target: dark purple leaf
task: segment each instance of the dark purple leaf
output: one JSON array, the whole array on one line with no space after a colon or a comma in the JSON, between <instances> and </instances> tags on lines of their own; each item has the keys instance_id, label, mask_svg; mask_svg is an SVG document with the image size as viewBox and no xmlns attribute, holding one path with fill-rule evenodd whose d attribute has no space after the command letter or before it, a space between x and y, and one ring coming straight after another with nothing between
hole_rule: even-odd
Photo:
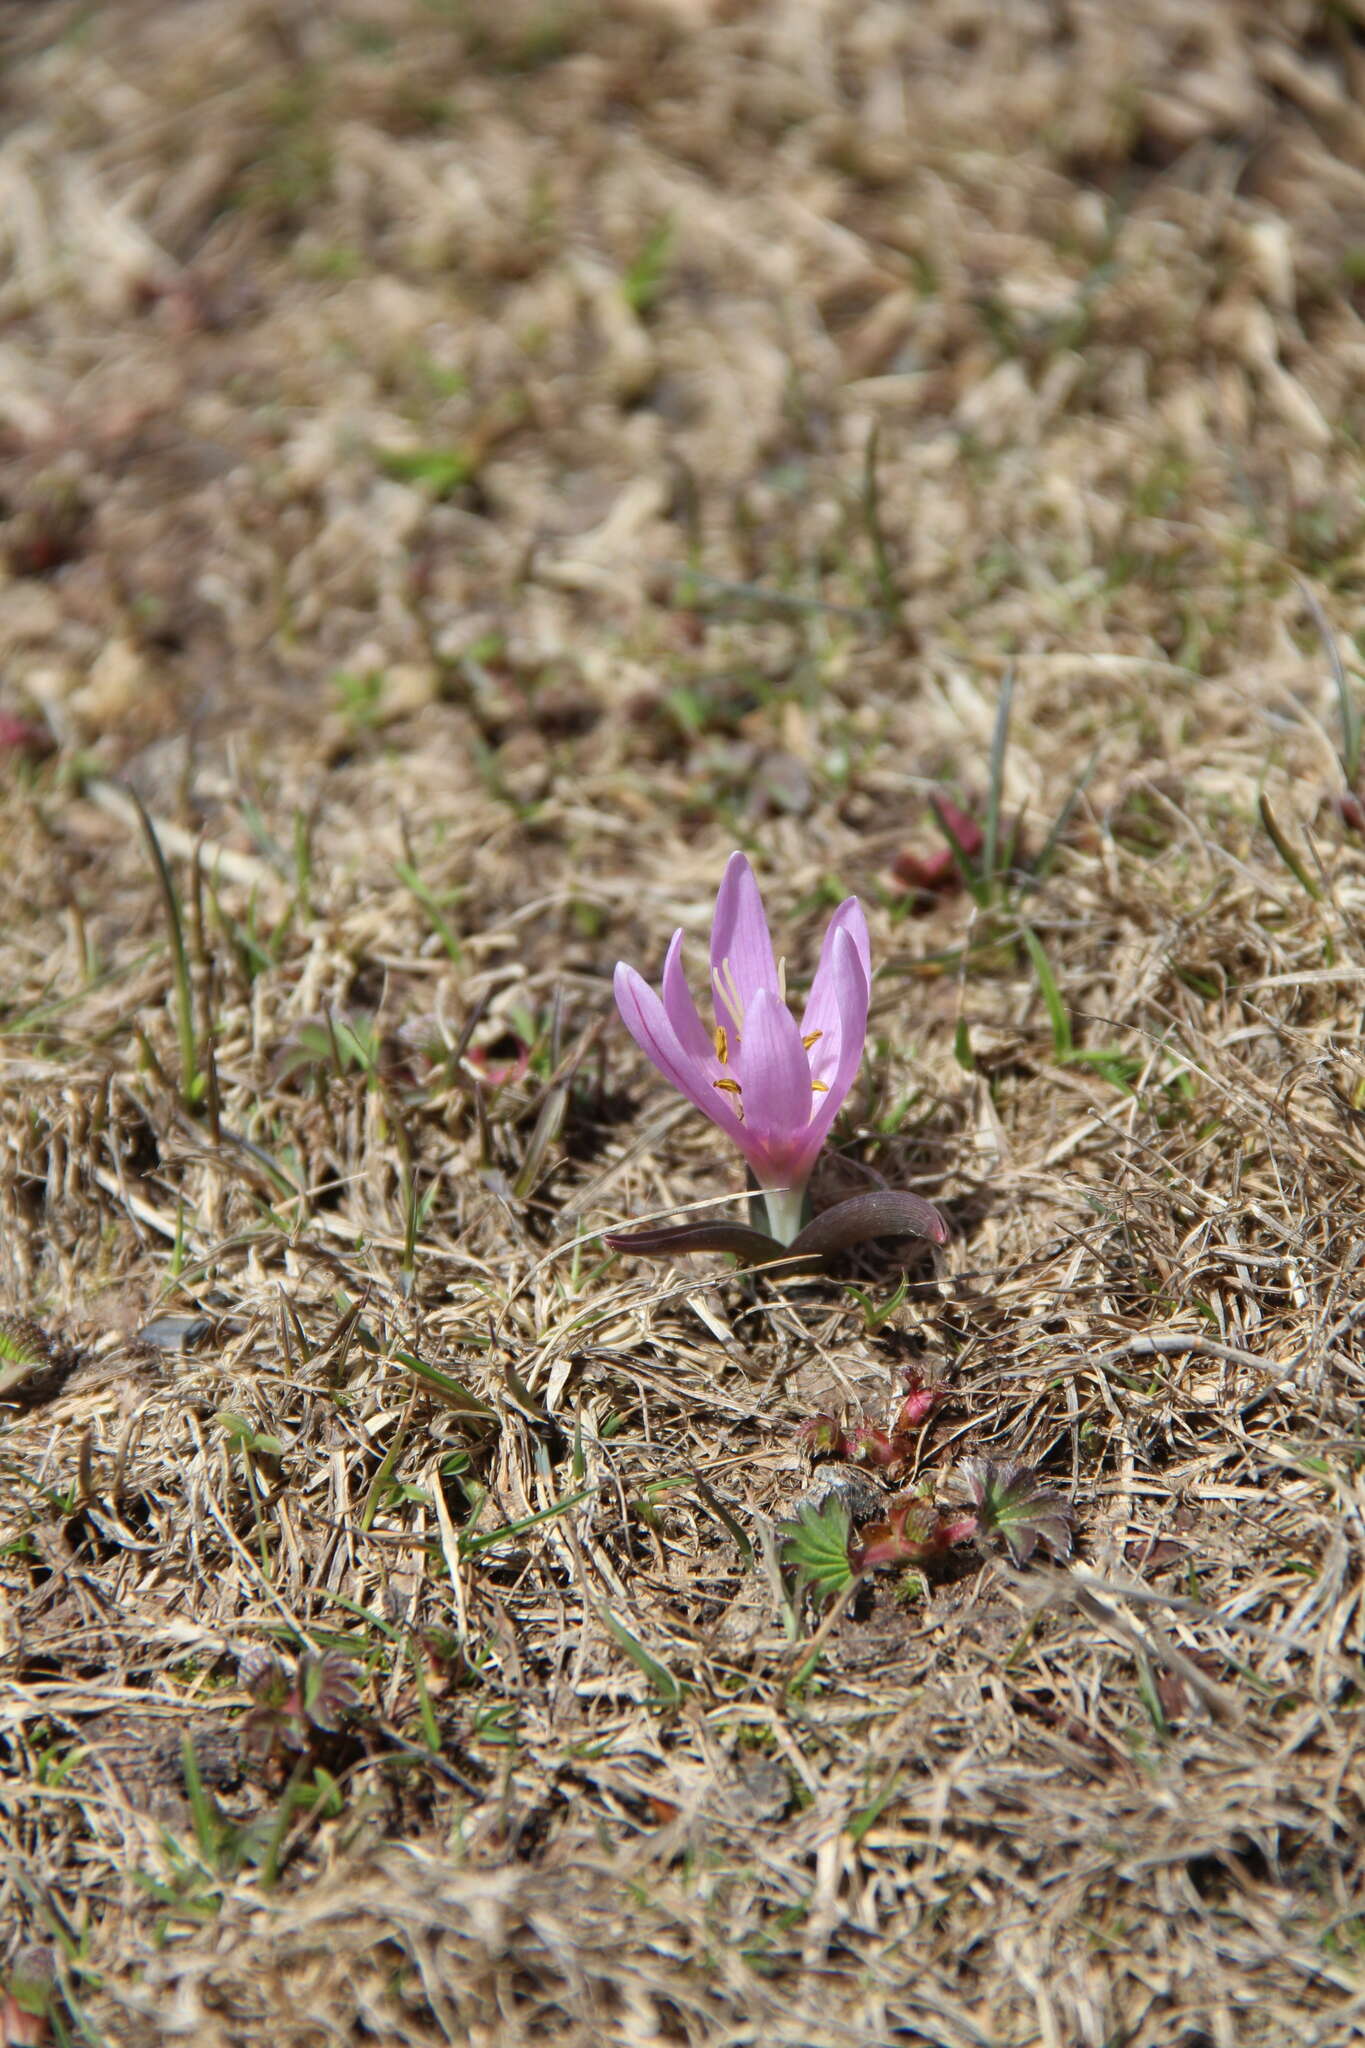
<instances>
[{"instance_id":1,"label":"dark purple leaf","mask_svg":"<svg viewBox=\"0 0 1365 2048\"><path fill-rule=\"evenodd\" d=\"M926 1385L915 1368L907 1368L904 1375L907 1391L894 1423L892 1433L894 1437L904 1439L932 1414L934 1410L947 1398L947 1389L938 1385Z\"/></svg>"},{"instance_id":2,"label":"dark purple leaf","mask_svg":"<svg viewBox=\"0 0 1365 2048\"><path fill-rule=\"evenodd\" d=\"M918 1495L901 1496L890 1504L886 1517L865 1526L852 1550L853 1563L860 1571L922 1562L944 1550L953 1539L950 1528L932 1502Z\"/></svg>"},{"instance_id":3,"label":"dark purple leaf","mask_svg":"<svg viewBox=\"0 0 1365 2048\"><path fill-rule=\"evenodd\" d=\"M647 1257L660 1257L689 1252L727 1252L750 1263L764 1263L787 1257L788 1253L778 1241L763 1233L740 1224L712 1221L657 1229L603 1233L604 1242L614 1251L630 1252Z\"/></svg>"},{"instance_id":4,"label":"dark purple leaf","mask_svg":"<svg viewBox=\"0 0 1365 2048\"><path fill-rule=\"evenodd\" d=\"M338 1652L329 1651L318 1655L306 1651L300 1661L299 1676L303 1715L312 1725L327 1732L335 1732L343 1713L358 1705L360 1696L354 1681L359 1675L357 1666Z\"/></svg>"},{"instance_id":5,"label":"dark purple leaf","mask_svg":"<svg viewBox=\"0 0 1365 2048\"><path fill-rule=\"evenodd\" d=\"M264 1646L253 1646L239 1659L238 1670L239 1682L258 1704L277 1706L282 1703L289 1691L290 1680L274 1651Z\"/></svg>"},{"instance_id":6,"label":"dark purple leaf","mask_svg":"<svg viewBox=\"0 0 1365 2048\"><path fill-rule=\"evenodd\" d=\"M55 743L49 731L42 725L16 716L12 713L0 712L0 754L15 753L31 759L41 758L53 751Z\"/></svg>"},{"instance_id":7,"label":"dark purple leaf","mask_svg":"<svg viewBox=\"0 0 1365 2048\"><path fill-rule=\"evenodd\" d=\"M799 1232L788 1249L791 1254L823 1257L881 1237L922 1236L941 1246L947 1239L947 1226L932 1205L915 1195L900 1190L877 1190L846 1200L822 1212Z\"/></svg>"},{"instance_id":8,"label":"dark purple leaf","mask_svg":"<svg viewBox=\"0 0 1365 2048\"><path fill-rule=\"evenodd\" d=\"M1063 1496L1040 1481L1033 1467L975 1457L964 1459L958 1469L970 1488L981 1535L995 1534L1003 1539L1015 1564L1027 1563L1040 1542L1057 1560L1069 1557L1072 1545L1072 1508Z\"/></svg>"},{"instance_id":9,"label":"dark purple leaf","mask_svg":"<svg viewBox=\"0 0 1365 2048\"><path fill-rule=\"evenodd\" d=\"M842 1459L846 1456L847 1436L840 1426L836 1417L826 1412L805 1421L801 1426L800 1435L813 1455L819 1457Z\"/></svg>"}]
</instances>

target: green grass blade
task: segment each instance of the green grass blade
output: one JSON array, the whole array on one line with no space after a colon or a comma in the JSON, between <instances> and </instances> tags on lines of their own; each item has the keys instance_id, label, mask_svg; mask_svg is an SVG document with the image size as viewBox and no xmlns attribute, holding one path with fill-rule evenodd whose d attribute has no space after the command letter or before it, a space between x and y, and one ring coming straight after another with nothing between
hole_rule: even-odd
<instances>
[{"instance_id":1,"label":"green grass blade","mask_svg":"<svg viewBox=\"0 0 1365 2048\"><path fill-rule=\"evenodd\" d=\"M548 1088L529 1141L522 1165L513 1185L513 1193L519 1201L528 1199L539 1181L547 1152L560 1136L566 1119L570 1096L570 1084L566 1080Z\"/></svg>"},{"instance_id":2,"label":"green grass blade","mask_svg":"<svg viewBox=\"0 0 1365 2048\"><path fill-rule=\"evenodd\" d=\"M395 1349L391 1355L418 1379L438 1393L447 1404L461 1412L489 1420L497 1420L496 1409L476 1395L459 1380L405 1350Z\"/></svg>"},{"instance_id":3,"label":"green grass blade","mask_svg":"<svg viewBox=\"0 0 1365 2048\"><path fill-rule=\"evenodd\" d=\"M1362 746L1362 722L1360 710L1341 659L1336 640L1317 596L1307 584L1300 581L1298 587L1317 628L1331 667L1336 688L1342 736L1340 758L1348 789L1355 790L1360 765Z\"/></svg>"},{"instance_id":4,"label":"green grass blade","mask_svg":"<svg viewBox=\"0 0 1365 2048\"><path fill-rule=\"evenodd\" d=\"M445 915L441 904L435 893L413 864L407 861L399 861L395 866L395 873L426 914L431 925L453 964L460 967L463 963L464 953L459 940Z\"/></svg>"},{"instance_id":5,"label":"green grass blade","mask_svg":"<svg viewBox=\"0 0 1365 2048\"><path fill-rule=\"evenodd\" d=\"M1320 902L1324 899L1322 887L1306 868L1276 819L1266 795L1262 792L1258 800L1258 809L1261 822L1283 863L1313 902Z\"/></svg>"},{"instance_id":6,"label":"green grass blade","mask_svg":"<svg viewBox=\"0 0 1365 2048\"><path fill-rule=\"evenodd\" d=\"M187 1731L182 1738L181 1749L183 1776L197 1844L205 1864L214 1874L218 1874L218 1859L222 1836L222 1826L213 1802L203 1782L193 1738Z\"/></svg>"},{"instance_id":7,"label":"green grass blade","mask_svg":"<svg viewBox=\"0 0 1365 2048\"><path fill-rule=\"evenodd\" d=\"M1074 1049L1069 1015L1041 942L1031 928L1023 927L1021 936L1033 966L1050 1020L1054 1043L1054 1055L1059 1063L1065 1063L1072 1058Z\"/></svg>"},{"instance_id":8,"label":"green grass blade","mask_svg":"<svg viewBox=\"0 0 1365 2048\"><path fill-rule=\"evenodd\" d=\"M1047 838L1031 869L1032 878L1040 882L1049 874L1062 840L1098 762L1100 749L1096 747L1072 787L1048 834Z\"/></svg>"},{"instance_id":9,"label":"green grass blade","mask_svg":"<svg viewBox=\"0 0 1365 2048\"><path fill-rule=\"evenodd\" d=\"M954 855L962 881L979 909L989 909L992 892L993 869L987 862L994 858L988 837L984 841L979 860L970 853L955 828L947 811L935 798L931 797L930 806L936 821Z\"/></svg>"},{"instance_id":10,"label":"green grass blade","mask_svg":"<svg viewBox=\"0 0 1365 2048\"><path fill-rule=\"evenodd\" d=\"M1006 671L1002 682L990 754L986 815L984 823L981 871L989 888L994 883L999 849L1002 817L1004 768L1007 750L1015 674L1012 667Z\"/></svg>"},{"instance_id":11,"label":"green grass blade","mask_svg":"<svg viewBox=\"0 0 1365 2048\"><path fill-rule=\"evenodd\" d=\"M662 1704L671 1708L680 1705L684 1696L683 1687L668 1667L650 1653L638 1639L609 1609L599 1606L597 1610L600 1619L620 1649L648 1679Z\"/></svg>"},{"instance_id":12,"label":"green grass blade","mask_svg":"<svg viewBox=\"0 0 1365 2048\"><path fill-rule=\"evenodd\" d=\"M862 487L862 508L864 522L871 548L881 607L889 619L895 617L900 602L881 515L878 458L880 423L873 421L865 441Z\"/></svg>"},{"instance_id":13,"label":"green grass blade","mask_svg":"<svg viewBox=\"0 0 1365 2048\"><path fill-rule=\"evenodd\" d=\"M122 785L136 811L156 875L166 915L172 951L176 991L176 1011L181 1064L181 1095L187 1108L193 1108L199 1096L199 1068L191 980L180 899L151 817L137 792L129 785Z\"/></svg>"},{"instance_id":14,"label":"green grass blade","mask_svg":"<svg viewBox=\"0 0 1365 2048\"><path fill-rule=\"evenodd\" d=\"M694 1483L699 1498L718 1522L724 1527L734 1540L746 1567L752 1567L754 1560L753 1546L743 1527L700 1475L694 1475Z\"/></svg>"},{"instance_id":15,"label":"green grass blade","mask_svg":"<svg viewBox=\"0 0 1365 2048\"><path fill-rule=\"evenodd\" d=\"M597 1494L596 1485L588 1485L535 1513L488 1532L462 1536L460 1540L461 1553L467 1556L476 1554L542 1523L555 1518Z\"/></svg>"}]
</instances>

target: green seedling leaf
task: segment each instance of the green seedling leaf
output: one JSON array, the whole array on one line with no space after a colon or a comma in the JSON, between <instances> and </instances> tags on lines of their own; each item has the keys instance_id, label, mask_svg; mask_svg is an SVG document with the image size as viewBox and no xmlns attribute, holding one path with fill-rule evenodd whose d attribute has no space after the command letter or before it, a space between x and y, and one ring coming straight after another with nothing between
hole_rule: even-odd
<instances>
[{"instance_id":1,"label":"green seedling leaf","mask_svg":"<svg viewBox=\"0 0 1365 2048\"><path fill-rule=\"evenodd\" d=\"M509 1361L504 1365L503 1372L504 1382L510 1394L521 1409L544 1426L551 1426L554 1420L546 1408Z\"/></svg>"},{"instance_id":2,"label":"green seedling leaf","mask_svg":"<svg viewBox=\"0 0 1365 2048\"><path fill-rule=\"evenodd\" d=\"M0 1987L0 2041L8 2048L45 2048L54 2038L50 2026L57 1994L57 1968L55 1951L50 1947L32 1944L18 1951L10 1968L7 1987Z\"/></svg>"},{"instance_id":3,"label":"green seedling leaf","mask_svg":"<svg viewBox=\"0 0 1365 2048\"><path fill-rule=\"evenodd\" d=\"M890 1772L881 1787L862 1810L851 1817L844 1831L855 1846L859 1846L879 1818L901 1783L901 1771L899 1767Z\"/></svg>"},{"instance_id":4,"label":"green seedling leaf","mask_svg":"<svg viewBox=\"0 0 1365 2048\"><path fill-rule=\"evenodd\" d=\"M314 1769L309 1801L312 1810L320 1819L336 1819L345 1811L344 1792L334 1775L318 1764Z\"/></svg>"},{"instance_id":5,"label":"green seedling leaf","mask_svg":"<svg viewBox=\"0 0 1365 2048\"><path fill-rule=\"evenodd\" d=\"M851 1520L847 1505L833 1494L819 1508L805 1505L794 1519L781 1523L777 1531L781 1564L825 1603L849 1588L856 1575L850 1554Z\"/></svg>"},{"instance_id":6,"label":"green seedling leaf","mask_svg":"<svg viewBox=\"0 0 1365 2048\"><path fill-rule=\"evenodd\" d=\"M269 1433L258 1432L250 1420L231 1410L224 1409L215 1412L214 1419L237 1448L259 1455L276 1459L284 1457L286 1446L279 1437Z\"/></svg>"},{"instance_id":7,"label":"green seedling leaf","mask_svg":"<svg viewBox=\"0 0 1365 2048\"><path fill-rule=\"evenodd\" d=\"M437 500L448 498L471 480L478 466L473 451L458 447L432 447L414 450L376 450L379 467L385 475L398 481L425 485Z\"/></svg>"},{"instance_id":8,"label":"green seedling leaf","mask_svg":"<svg viewBox=\"0 0 1365 2048\"><path fill-rule=\"evenodd\" d=\"M361 1530L369 1532L381 1502L389 1493L393 1482L393 1475L406 1442L411 1419L410 1407L395 1430L370 1486L359 1518Z\"/></svg>"},{"instance_id":9,"label":"green seedling leaf","mask_svg":"<svg viewBox=\"0 0 1365 2048\"><path fill-rule=\"evenodd\" d=\"M330 1014L322 1020L301 1024L287 1041L276 1067L276 1077L282 1081L303 1070L319 1076L329 1070L341 1077L356 1069L373 1076L377 1070L379 1049L378 1035L370 1019L358 1016L352 1019L334 1019Z\"/></svg>"},{"instance_id":10,"label":"green seedling leaf","mask_svg":"<svg viewBox=\"0 0 1365 2048\"><path fill-rule=\"evenodd\" d=\"M865 1335L874 1336L903 1303L908 1292L909 1283L904 1275L892 1294L884 1303L876 1303L869 1294L852 1285L847 1289L863 1311Z\"/></svg>"},{"instance_id":11,"label":"green seedling leaf","mask_svg":"<svg viewBox=\"0 0 1365 2048\"><path fill-rule=\"evenodd\" d=\"M0 1318L0 1399L23 1387L26 1398L47 1390L49 1378L55 1381L68 1367L67 1355L48 1335L36 1321L20 1315L2 1314Z\"/></svg>"},{"instance_id":12,"label":"green seedling leaf","mask_svg":"<svg viewBox=\"0 0 1365 2048\"><path fill-rule=\"evenodd\" d=\"M353 1066L371 1075L377 1072L379 1061L379 1035L372 1019L365 1016L334 1020L328 1015L327 1024L337 1056L340 1072Z\"/></svg>"},{"instance_id":13,"label":"green seedling leaf","mask_svg":"<svg viewBox=\"0 0 1365 2048\"><path fill-rule=\"evenodd\" d=\"M665 217L648 234L638 254L621 279L622 296L637 316L646 317L653 309L661 296L667 275L674 230L673 218Z\"/></svg>"},{"instance_id":14,"label":"green seedling leaf","mask_svg":"<svg viewBox=\"0 0 1365 2048\"><path fill-rule=\"evenodd\" d=\"M409 1645L410 1659L418 1702L418 1710L423 1742L432 1755L439 1755L443 1746L440 1728L431 1696L427 1673L427 1661L419 1644L412 1640Z\"/></svg>"}]
</instances>

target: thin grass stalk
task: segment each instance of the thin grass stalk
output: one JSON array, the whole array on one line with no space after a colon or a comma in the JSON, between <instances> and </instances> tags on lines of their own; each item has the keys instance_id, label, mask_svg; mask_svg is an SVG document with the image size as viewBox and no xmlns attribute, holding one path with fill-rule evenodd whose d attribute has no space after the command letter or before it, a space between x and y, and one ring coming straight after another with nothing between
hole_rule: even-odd
<instances>
[{"instance_id":1,"label":"thin grass stalk","mask_svg":"<svg viewBox=\"0 0 1365 2048\"><path fill-rule=\"evenodd\" d=\"M127 786L126 793L136 810L157 879L170 938L175 981L177 1026L180 1054L180 1091L185 1107L193 1111L199 1098L199 1060L194 1018L193 994L180 900L151 817L136 791Z\"/></svg>"}]
</instances>

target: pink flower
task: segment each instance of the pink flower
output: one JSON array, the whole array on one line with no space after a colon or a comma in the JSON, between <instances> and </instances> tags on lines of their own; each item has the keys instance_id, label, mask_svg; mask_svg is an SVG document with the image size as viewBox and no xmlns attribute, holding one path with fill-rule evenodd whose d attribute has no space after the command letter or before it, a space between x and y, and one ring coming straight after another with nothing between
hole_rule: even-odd
<instances>
[{"instance_id":1,"label":"pink flower","mask_svg":"<svg viewBox=\"0 0 1365 2048\"><path fill-rule=\"evenodd\" d=\"M860 1062L866 1036L870 975L870 950L865 917L857 898L850 897L836 910L827 929L814 981L799 1025L787 1005L784 968L775 961L759 889L747 857L736 851L729 860L717 899L711 937L712 1028L705 1025L683 975L681 930L674 934L664 962L661 995L625 962L615 969L615 994L621 1017L637 1043L663 1075L737 1145L763 1190L773 1237L789 1245L801 1227L806 1185L837 1111L848 1093Z\"/></svg>"}]
</instances>

